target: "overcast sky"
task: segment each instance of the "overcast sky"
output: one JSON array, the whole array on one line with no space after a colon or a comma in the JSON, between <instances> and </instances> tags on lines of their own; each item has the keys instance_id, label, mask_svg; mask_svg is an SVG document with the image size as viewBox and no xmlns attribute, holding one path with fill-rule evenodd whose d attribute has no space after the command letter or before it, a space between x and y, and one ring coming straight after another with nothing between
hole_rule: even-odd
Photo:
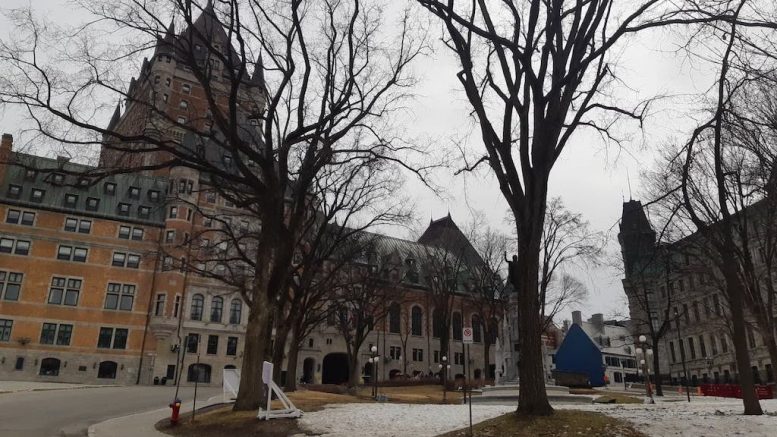
<instances>
[{"instance_id":1,"label":"overcast sky","mask_svg":"<svg viewBox=\"0 0 777 437\"><path fill-rule=\"evenodd\" d=\"M582 132L574 137L551 174L551 196L561 196L567 208L583 214L596 230L607 232L610 240L608 250L611 255L618 255L617 228L623 201L628 199L631 191L635 199L640 197L640 172L653 164L652 152L663 143L679 138L696 126L692 114L700 109L700 103L691 97L705 93L714 79L714 72L709 65L690 62L684 54L675 52L677 36L663 31L656 31L628 41L619 48L618 73L626 85L614 92L632 101L657 95L669 96L656 104L643 133L626 124L623 132L632 134L626 148L605 147L597 136ZM473 130L468 105L455 77L457 64L451 54L440 47L433 55L416 64L415 70L421 79L406 126L412 137L430 144L436 149L453 151L452 142L473 132L468 141L471 151L477 151L481 148L477 131ZM411 179L406 185L408 193L416 203L417 217L425 225L430 217L438 218L450 212L454 220L463 227L470 223L472 210L483 214L491 226L511 232L505 222L506 205L493 178L486 171L454 177L448 169L435 174L435 181L446 190L441 198ZM618 271L608 266L585 272L576 272L579 278L589 285L590 297L582 310L585 316L598 313L627 315L627 309ZM77 23L89 18L64 0L36 0L31 2L36 12L55 20ZM27 126L23 113L13 108L6 108L0 114L0 130L16 136L22 127ZM27 0L2 0L1 9L28 5ZM0 17L0 35L7 37L8 25L5 17ZM432 34L439 39L439 29L432 29Z\"/></svg>"}]
</instances>

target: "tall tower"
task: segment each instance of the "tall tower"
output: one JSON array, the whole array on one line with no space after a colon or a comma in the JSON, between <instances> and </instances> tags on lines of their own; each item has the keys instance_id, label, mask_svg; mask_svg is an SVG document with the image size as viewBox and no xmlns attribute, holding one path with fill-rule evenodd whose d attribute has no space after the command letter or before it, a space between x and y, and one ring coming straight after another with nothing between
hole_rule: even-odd
<instances>
[{"instance_id":1,"label":"tall tower","mask_svg":"<svg viewBox=\"0 0 777 437\"><path fill-rule=\"evenodd\" d=\"M156 266L152 294L154 301L148 330L156 339L156 348L145 352L143 375L145 383L153 376L192 375L184 368L179 368L178 355L208 347L207 366L216 369L240 365L236 350L242 349L245 318L238 291L220 281L195 272L204 270L219 237L213 217L220 217L224 223L235 221L242 226L244 221L235 205L219 195L207 170L200 171L196 165L165 165L174 156L170 152L138 141L129 143L107 136L101 151L100 166L161 177L169 181L166 201L158 207L163 208L164 226L158 245L160 256ZM120 102L109 123L108 130L122 136L160 140L197 160L208 159L212 168L230 164L232 156L228 146L208 139L221 138L215 120L220 113L223 119L231 120L230 111L236 112L240 138L260 146L259 116L265 107L263 67L259 58L251 75L247 71L248 62L240 58L210 1L195 21L178 33L173 23L157 39L153 55L143 60L139 74L129 82L125 102ZM235 90L235 108L224 96L231 96Z\"/></svg>"},{"instance_id":2,"label":"tall tower","mask_svg":"<svg viewBox=\"0 0 777 437\"><path fill-rule=\"evenodd\" d=\"M636 200L630 200L623 203L622 217L619 228L618 240L621 247L621 251L624 264L626 278L628 278L654 256L656 248L656 234L649 222L641 202Z\"/></svg>"}]
</instances>

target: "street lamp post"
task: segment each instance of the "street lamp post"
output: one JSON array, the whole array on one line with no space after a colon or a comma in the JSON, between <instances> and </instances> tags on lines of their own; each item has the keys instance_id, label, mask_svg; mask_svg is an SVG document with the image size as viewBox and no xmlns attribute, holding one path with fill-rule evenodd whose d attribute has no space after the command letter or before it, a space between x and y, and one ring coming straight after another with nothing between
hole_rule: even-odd
<instances>
[{"instance_id":1,"label":"street lamp post","mask_svg":"<svg viewBox=\"0 0 777 437\"><path fill-rule=\"evenodd\" d=\"M646 394L649 399L649 403L654 404L655 402L653 396L650 377L648 362L647 360L653 355L653 350L647 347L647 337L641 334L638 339L641 347L637 347L635 350L636 355L644 357L638 362L641 366L643 375L645 376L646 388Z\"/></svg>"},{"instance_id":2,"label":"street lamp post","mask_svg":"<svg viewBox=\"0 0 777 437\"><path fill-rule=\"evenodd\" d=\"M447 403L447 370L450 366L447 363L447 356L442 356L441 359L442 363L440 366L442 374L443 390L443 403Z\"/></svg>"},{"instance_id":3,"label":"street lamp post","mask_svg":"<svg viewBox=\"0 0 777 437\"><path fill-rule=\"evenodd\" d=\"M377 400L378 393L377 382L377 374L378 376L377 368L379 357L377 354L377 347L373 345L370 350L371 354L371 358L369 360L370 363L372 363L373 377L373 398Z\"/></svg>"},{"instance_id":4,"label":"street lamp post","mask_svg":"<svg viewBox=\"0 0 777 437\"><path fill-rule=\"evenodd\" d=\"M688 402L690 402L689 380L688 375L686 364L685 354L684 349L681 338L679 316L677 309L676 307L674 310L675 321L677 333L678 340L678 344L680 351L682 365L685 383L685 388Z\"/></svg>"}]
</instances>

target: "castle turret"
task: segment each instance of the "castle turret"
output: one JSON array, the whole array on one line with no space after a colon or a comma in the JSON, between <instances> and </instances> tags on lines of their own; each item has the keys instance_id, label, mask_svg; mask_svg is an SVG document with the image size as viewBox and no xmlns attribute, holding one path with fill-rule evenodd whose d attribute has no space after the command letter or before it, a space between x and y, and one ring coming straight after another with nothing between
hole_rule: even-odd
<instances>
[{"instance_id":1,"label":"castle turret","mask_svg":"<svg viewBox=\"0 0 777 437\"><path fill-rule=\"evenodd\" d=\"M623 203L623 209L618 240L621 246L621 250L627 277L632 274L642 261L651 258L655 250L655 244L656 234L651 225L646 215L643 207L640 201L632 200Z\"/></svg>"}]
</instances>

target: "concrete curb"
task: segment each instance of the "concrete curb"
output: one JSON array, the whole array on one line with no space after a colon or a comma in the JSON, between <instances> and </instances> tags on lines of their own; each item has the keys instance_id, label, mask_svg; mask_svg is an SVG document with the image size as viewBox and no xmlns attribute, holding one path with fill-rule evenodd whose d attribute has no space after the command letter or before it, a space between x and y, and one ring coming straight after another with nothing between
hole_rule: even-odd
<instances>
[{"instance_id":1,"label":"concrete curb","mask_svg":"<svg viewBox=\"0 0 777 437\"><path fill-rule=\"evenodd\" d=\"M168 407L158 409L110 419L95 424L88 427L88 437L101 437L105 436L114 437L163 437L169 435L156 430L155 426L157 422L170 416L170 408ZM197 411L210 406L223 403L223 395L216 395L207 399L204 403ZM182 413L191 411L193 403L189 401L183 404L181 408Z\"/></svg>"},{"instance_id":2,"label":"concrete curb","mask_svg":"<svg viewBox=\"0 0 777 437\"><path fill-rule=\"evenodd\" d=\"M118 385L86 385L84 386L56 387L32 388L25 388L14 390L0 390L0 395L5 394L32 392L51 391L72 390L98 388L121 387L125 387Z\"/></svg>"}]
</instances>

